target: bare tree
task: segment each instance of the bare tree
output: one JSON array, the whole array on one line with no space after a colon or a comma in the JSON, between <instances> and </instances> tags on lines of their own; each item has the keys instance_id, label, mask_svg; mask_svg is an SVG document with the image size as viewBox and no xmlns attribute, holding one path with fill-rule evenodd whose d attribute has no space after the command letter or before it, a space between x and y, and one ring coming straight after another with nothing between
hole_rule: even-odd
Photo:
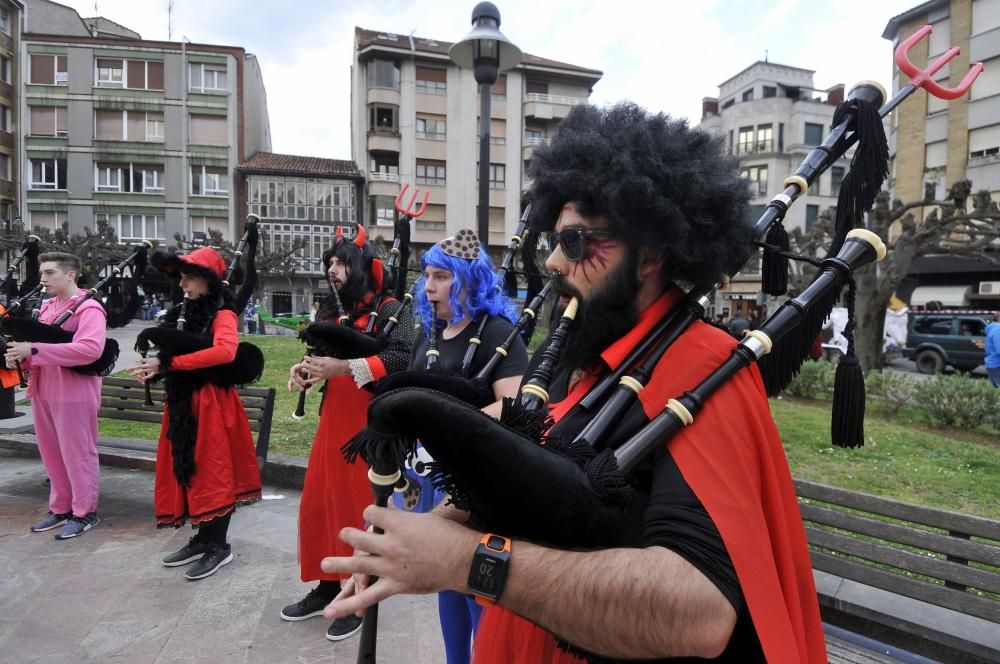
<instances>
[{"instance_id":1,"label":"bare tree","mask_svg":"<svg viewBox=\"0 0 1000 664\"><path fill-rule=\"evenodd\" d=\"M119 242L114 228L105 220L99 219L95 228L85 227L82 234L70 234L67 223L54 230L45 227L34 229L29 232L24 230L12 235L0 237L0 250L4 251L17 252L29 234L37 235L40 240L39 245L42 252L50 251L70 253L80 258L83 265L83 276L91 280L107 266L126 258L132 251L131 246Z\"/></svg>"},{"instance_id":2,"label":"bare tree","mask_svg":"<svg viewBox=\"0 0 1000 664\"><path fill-rule=\"evenodd\" d=\"M1000 209L985 190L972 194L972 182L962 179L952 186L945 200L935 200L933 186L926 187L924 200L904 203L898 200L891 201L888 192L880 192L865 226L884 240L887 248L886 258L878 264L865 267L854 274L857 287L856 311L857 323L855 348L862 366L865 370L881 366L881 357L885 312L892 296L906 277L917 258L934 255L945 255L972 259L1000 266ZM833 210L825 210L808 235L796 229L790 233L790 244L797 253L812 256L823 256L831 238ZM815 273L815 268L808 266L794 268L790 275L790 287L801 291ZM913 213L919 209L929 210L922 221L918 221Z\"/></svg>"}]
</instances>

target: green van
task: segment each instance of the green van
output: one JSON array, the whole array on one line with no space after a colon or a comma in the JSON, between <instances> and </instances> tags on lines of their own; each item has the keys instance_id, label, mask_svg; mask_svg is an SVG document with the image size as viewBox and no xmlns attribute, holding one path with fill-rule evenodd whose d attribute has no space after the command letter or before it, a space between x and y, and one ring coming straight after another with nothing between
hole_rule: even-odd
<instances>
[{"instance_id":1,"label":"green van","mask_svg":"<svg viewBox=\"0 0 1000 664\"><path fill-rule=\"evenodd\" d=\"M983 364L985 355L985 327L993 319L993 311L937 311L929 312L911 313L906 343L903 352L904 357L915 360L917 371L926 374L940 373L948 364L962 372L969 372Z\"/></svg>"}]
</instances>

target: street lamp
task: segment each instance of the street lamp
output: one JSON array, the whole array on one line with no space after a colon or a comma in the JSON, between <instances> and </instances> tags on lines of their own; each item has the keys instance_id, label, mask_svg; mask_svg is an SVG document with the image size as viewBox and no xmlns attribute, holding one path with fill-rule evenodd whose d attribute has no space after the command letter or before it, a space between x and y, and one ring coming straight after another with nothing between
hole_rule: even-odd
<instances>
[{"instance_id":1,"label":"street lamp","mask_svg":"<svg viewBox=\"0 0 1000 664\"><path fill-rule=\"evenodd\" d=\"M485 248L489 246L489 157L491 106L491 87L497 80L500 72L510 70L521 62L522 52L499 31L500 15L496 6L490 2L479 2L472 12L472 31L449 49L450 60L459 67L472 70L480 91L480 132L478 228L479 239Z\"/></svg>"}]
</instances>

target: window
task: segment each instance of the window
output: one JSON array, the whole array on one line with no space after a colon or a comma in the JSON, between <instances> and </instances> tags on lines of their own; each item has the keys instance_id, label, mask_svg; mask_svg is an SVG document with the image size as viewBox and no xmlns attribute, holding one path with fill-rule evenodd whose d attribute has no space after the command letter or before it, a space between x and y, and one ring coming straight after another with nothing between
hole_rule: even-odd
<instances>
[{"instance_id":1,"label":"window","mask_svg":"<svg viewBox=\"0 0 1000 664\"><path fill-rule=\"evenodd\" d=\"M207 196L227 196L229 192L229 180L228 171L224 168L218 168L203 166L192 166L191 171L191 194ZM290 194L289 203L295 201L294 197Z\"/></svg>"},{"instance_id":2,"label":"window","mask_svg":"<svg viewBox=\"0 0 1000 664\"><path fill-rule=\"evenodd\" d=\"M506 74L500 74L496 82L491 86L491 95L494 99L501 100L506 100L507 84L507 79Z\"/></svg>"},{"instance_id":3,"label":"window","mask_svg":"<svg viewBox=\"0 0 1000 664\"><path fill-rule=\"evenodd\" d=\"M119 141L123 140L139 142L164 142L164 121L162 113L137 111L97 110L95 114L95 140L112 140Z\"/></svg>"},{"instance_id":4,"label":"window","mask_svg":"<svg viewBox=\"0 0 1000 664\"><path fill-rule=\"evenodd\" d=\"M394 227L394 198L387 196L375 196L372 200L372 217L375 221L375 225L379 227Z\"/></svg>"},{"instance_id":5,"label":"window","mask_svg":"<svg viewBox=\"0 0 1000 664\"><path fill-rule=\"evenodd\" d=\"M416 138L420 138L432 140L446 140L446 120L440 116L416 117Z\"/></svg>"},{"instance_id":6,"label":"window","mask_svg":"<svg viewBox=\"0 0 1000 664\"><path fill-rule=\"evenodd\" d=\"M526 94L548 94L548 83L527 80L526 83Z\"/></svg>"},{"instance_id":7,"label":"window","mask_svg":"<svg viewBox=\"0 0 1000 664\"><path fill-rule=\"evenodd\" d=\"M773 132L771 124L764 124L757 127L757 143L756 148L758 152L773 152Z\"/></svg>"},{"instance_id":8,"label":"window","mask_svg":"<svg viewBox=\"0 0 1000 664\"><path fill-rule=\"evenodd\" d=\"M0 56L0 78L3 82L10 83L12 82L11 75L12 70L10 57Z\"/></svg>"},{"instance_id":9,"label":"window","mask_svg":"<svg viewBox=\"0 0 1000 664\"><path fill-rule=\"evenodd\" d=\"M441 185L446 185L446 162L440 161L417 159L416 164L416 181L418 184Z\"/></svg>"},{"instance_id":10,"label":"window","mask_svg":"<svg viewBox=\"0 0 1000 664\"><path fill-rule=\"evenodd\" d=\"M226 65L221 65L198 63L189 63L189 90L193 92L218 93L227 91L226 76Z\"/></svg>"},{"instance_id":11,"label":"window","mask_svg":"<svg viewBox=\"0 0 1000 664\"><path fill-rule=\"evenodd\" d=\"M116 230L118 238L121 243L144 240L164 240L164 217L160 215L116 214L96 213L95 222L106 222Z\"/></svg>"},{"instance_id":12,"label":"window","mask_svg":"<svg viewBox=\"0 0 1000 664\"><path fill-rule=\"evenodd\" d=\"M823 139L823 124L805 123L804 136L804 144L813 146L822 144Z\"/></svg>"},{"instance_id":13,"label":"window","mask_svg":"<svg viewBox=\"0 0 1000 664\"><path fill-rule=\"evenodd\" d=\"M722 104L722 109L726 109L731 107L735 104L735 100L736 99L732 98L727 100Z\"/></svg>"},{"instance_id":14,"label":"window","mask_svg":"<svg viewBox=\"0 0 1000 664\"><path fill-rule=\"evenodd\" d=\"M190 144L197 145L211 145L224 146L228 145L227 136L227 120L226 116L204 115L191 114L190 119Z\"/></svg>"},{"instance_id":15,"label":"window","mask_svg":"<svg viewBox=\"0 0 1000 664\"><path fill-rule=\"evenodd\" d=\"M491 188L504 188L506 183L505 164L501 164L491 163L489 167L489 180ZM477 174L478 172L478 164L477 166Z\"/></svg>"},{"instance_id":16,"label":"window","mask_svg":"<svg viewBox=\"0 0 1000 664\"><path fill-rule=\"evenodd\" d=\"M11 180L10 173L10 156L5 154L0 154L0 179L5 180Z\"/></svg>"},{"instance_id":17,"label":"window","mask_svg":"<svg viewBox=\"0 0 1000 664\"><path fill-rule=\"evenodd\" d=\"M162 165L121 164L99 163L95 165L95 191L100 192L135 193L163 193L164 174Z\"/></svg>"},{"instance_id":18,"label":"window","mask_svg":"<svg viewBox=\"0 0 1000 664\"><path fill-rule=\"evenodd\" d=\"M746 102L747 101L752 101L754 98L754 92L752 88L747 90L742 93L742 101Z\"/></svg>"},{"instance_id":19,"label":"window","mask_svg":"<svg viewBox=\"0 0 1000 664\"><path fill-rule=\"evenodd\" d=\"M66 190L66 160L61 159L30 160L31 174L30 189Z\"/></svg>"},{"instance_id":20,"label":"window","mask_svg":"<svg viewBox=\"0 0 1000 664\"><path fill-rule=\"evenodd\" d=\"M763 98L772 98L777 96L777 88L774 86L763 86L763 95L762 93Z\"/></svg>"},{"instance_id":21,"label":"window","mask_svg":"<svg viewBox=\"0 0 1000 664\"><path fill-rule=\"evenodd\" d=\"M398 132L396 106L392 105L371 105L369 108L369 131L377 133L392 133L394 134Z\"/></svg>"},{"instance_id":22,"label":"window","mask_svg":"<svg viewBox=\"0 0 1000 664\"><path fill-rule=\"evenodd\" d=\"M753 184L752 190L757 195L766 195L768 183L768 170L767 166L752 166L743 169L741 172L741 177L748 178Z\"/></svg>"},{"instance_id":23,"label":"window","mask_svg":"<svg viewBox=\"0 0 1000 664\"><path fill-rule=\"evenodd\" d=\"M30 135L36 136L67 137L67 108L31 106L29 110Z\"/></svg>"},{"instance_id":24,"label":"window","mask_svg":"<svg viewBox=\"0 0 1000 664\"><path fill-rule=\"evenodd\" d=\"M139 89L160 90L164 90L164 85L163 62L156 61L126 60L127 68L127 78L126 87L130 89Z\"/></svg>"},{"instance_id":25,"label":"window","mask_svg":"<svg viewBox=\"0 0 1000 664\"><path fill-rule=\"evenodd\" d=\"M546 136L546 132L544 128L539 128L525 127L525 143L529 145L536 144L541 144L545 142Z\"/></svg>"},{"instance_id":26,"label":"window","mask_svg":"<svg viewBox=\"0 0 1000 664\"><path fill-rule=\"evenodd\" d=\"M815 180L808 186L807 194L813 196L820 196L820 178L817 176Z\"/></svg>"},{"instance_id":27,"label":"window","mask_svg":"<svg viewBox=\"0 0 1000 664\"><path fill-rule=\"evenodd\" d=\"M819 210L819 205L806 205L805 212L805 232L809 233L818 218Z\"/></svg>"},{"instance_id":28,"label":"window","mask_svg":"<svg viewBox=\"0 0 1000 664\"><path fill-rule=\"evenodd\" d=\"M839 166L831 166L831 196L838 196L846 171L845 167Z\"/></svg>"},{"instance_id":29,"label":"window","mask_svg":"<svg viewBox=\"0 0 1000 664\"><path fill-rule=\"evenodd\" d=\"M753 152L754 144L754 128L752 127L740 127L738 131L738 154L745 154Z\"/></svg>"},{"instance_id":30,"label":"window","mask_svg":"<svg viewBox=\"0 0 1000 664\"><path fill-rule=\"evenodd\" d=\"M4 105L0 104L0 130L7 132L11 132L11 109Z\"/></svg>"},{"instance_id":31,"label":"window","mask_svg":"<svg viewBox=\"0 0 1000 664\"><path fill-rule=\"evenodd\" d=\"M378 87L395 89L398 90L400 86L400 74L398 65L395 61L374 59L367 65L367 84L369 88Z\"/></svg>"},{"instance_id":32,"label":"window","mask_svg":"<svg viewBox=\"0 0 1000 664\"><path fill-rule=\"evenodd\" d=\"M51 55L31 54L30 59L31 72L29 82L33 84L54 85L66 85L68 81L68 66L67 55Z\"/></svg>"},{"instance_id":33,"label":"window","mask_svg":"<svg viewBox=\"0 0 1000 664\"><path fill-rule=\"evenodd\" d=\"M95 61L96 75L96 85L99 87L123 87L124 83L123 78L124 61L120 59L97 58Z\"/></svg>"},{"instance_id":34,"label":"window","mask_svg":"<svg viewBox=\"0 0 1000 664\"><path fill-rule=\"evenodd\" d=\"M66 212L49 212L29 211L29 225L32 230L47 229L53 231L61 227L62 223L66 221Z\"/></svg>"},{"instance_id":35,"label":"window","mask_svg":"<svg viewBox=\"0 0 1000 664\"><path fill-rule=\"evenodd\" d=\"M929 334L948 335L952 334L952 317L921 317L916 320L913 327L914 331L923 334Z\"/></svg>"},{"instance_id":36,"label":"window","mask_svg":"<svg viewBox=\"0 0 1000 664\"><path fill-rule=\"evenodd\" d=\"M418 93L441 95L447 95L447 85L446 80L447 74L446 70L428 67L416 66L416 81L415 88Z\"/></svg>"},{"instance_id":37,"label":"window","mask_svg":"<svg viewBox=\"0 0 1000 664\"><path fill-rule=\"evenodd\" d=\"M0 8L0 31L8 35L12 34L11 33L10 18L10 12L8 8L4 7L5 8Z\"/></svg>"}]
</instances>

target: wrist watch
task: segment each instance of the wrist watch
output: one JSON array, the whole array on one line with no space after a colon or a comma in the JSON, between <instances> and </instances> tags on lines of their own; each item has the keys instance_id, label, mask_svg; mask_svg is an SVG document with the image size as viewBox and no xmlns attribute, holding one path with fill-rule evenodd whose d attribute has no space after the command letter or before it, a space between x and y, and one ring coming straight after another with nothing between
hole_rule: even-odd
<instances>
[{"instance_id":1,"label":"wrist watch","mask_svg":"<svg viewBox=\"0 0 1000 664\"><path fill-rule=\"evenodd\" d=\"M468 586L477 603L483 606L492 606L499 600L505 585L511 552L511 539L502 536L486 533L482 538L475 551L468 579Z\"/></svg>"}]
</instances>

